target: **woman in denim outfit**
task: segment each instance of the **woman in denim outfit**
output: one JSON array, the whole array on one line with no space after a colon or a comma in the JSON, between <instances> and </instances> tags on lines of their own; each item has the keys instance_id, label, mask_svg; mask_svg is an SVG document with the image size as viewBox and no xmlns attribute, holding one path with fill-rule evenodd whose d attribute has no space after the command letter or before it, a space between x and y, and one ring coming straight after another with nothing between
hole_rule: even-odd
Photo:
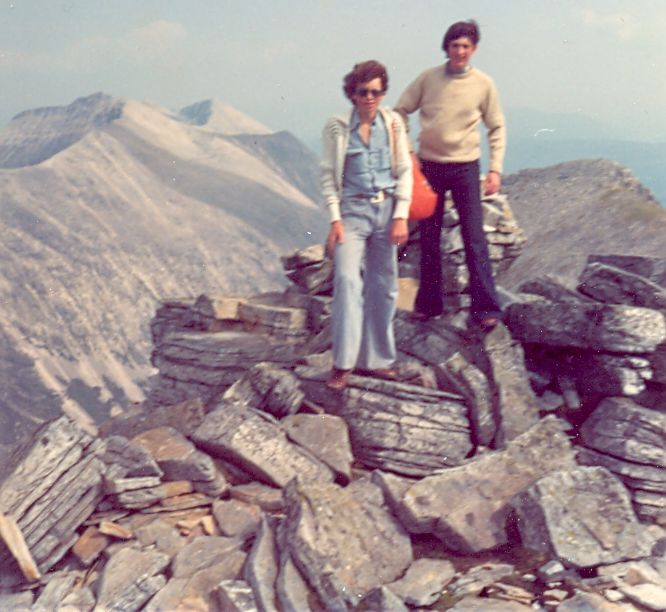
<instances>
[{"instance_id":1,"label":"woman in denim outfit","mask_svg":"<svg viewBox=\"0 0 666 612\"><path fill-rule=\"evenodd\" d=\"M344 77L344 92L354 106L348 113L329 118L323 130L323 158L321 164L321 188L329 213L331 223L326 245L328 254L334 258L335 270L332 333L334 367L327 384L334 389L345 388L354 367L358 373L389 379L397 377L393 367L396 355L393 325L397 295L397 247L405 243L408 237L407 221L412 189L412 168L407 136L401 116L388 108L379 107L389 85L385 66L371 59L355 65L353 70Z\"/></svg>"}]
</instances>

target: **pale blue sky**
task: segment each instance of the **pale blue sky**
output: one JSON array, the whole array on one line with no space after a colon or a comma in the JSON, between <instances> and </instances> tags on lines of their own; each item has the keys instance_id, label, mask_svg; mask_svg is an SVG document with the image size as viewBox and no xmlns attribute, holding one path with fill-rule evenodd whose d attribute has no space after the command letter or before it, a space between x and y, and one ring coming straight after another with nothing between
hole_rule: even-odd
<instances>
[{"instance_id":1,"label":"pale blue sky","mask_svg":"<svg viewBox=\"0 0 666 612\"><path fill-rule=\"evenodd\" d=\"M202 99L217 98L262 121L274 130L288 129L306 140L316 137L326 117L348 105L341 92L341 78L357 61L374 58L388 65L390 80L389 105L421 70L442 62L441 37L451 22L474 17L481 26L482 40L473 63L495 77L505 109L527 107L549 112L578 113L608 124L615 134L628 139L666 141L666 0L647 0L325 0L0 0L0 126L4 126L15 113L34 107L63 104L97 91L154 102L176 109Z\"/></svg>"}]
</instances>

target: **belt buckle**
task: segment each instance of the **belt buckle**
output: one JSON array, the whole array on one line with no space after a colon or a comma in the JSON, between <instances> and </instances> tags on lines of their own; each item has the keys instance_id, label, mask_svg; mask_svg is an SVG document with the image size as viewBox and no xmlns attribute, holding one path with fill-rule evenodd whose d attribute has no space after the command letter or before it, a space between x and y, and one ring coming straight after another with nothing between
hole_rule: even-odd
<instances>
[{"instance_id":1,"label":"belt buckle","mask_svg":"<svg viewBox=\"0 0 666 612\"><path fill-rule=\"evenodd\" d=\"M380 191L374 196L370 198L370 202L374 204L382 203L385 199L385 195L384 191Z\"/></svg>"}]
</instances>

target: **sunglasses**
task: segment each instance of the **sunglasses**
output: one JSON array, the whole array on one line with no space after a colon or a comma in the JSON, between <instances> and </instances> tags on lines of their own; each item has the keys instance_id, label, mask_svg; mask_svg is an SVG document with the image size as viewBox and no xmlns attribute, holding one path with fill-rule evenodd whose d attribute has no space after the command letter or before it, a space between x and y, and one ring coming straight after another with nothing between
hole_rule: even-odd
<instances>
[{"instance_id":1,"label":"sunglasses","mask_svg":"<svg viewBox=\"0 0 666 612\"><path fill-rule=\"evenodd\" d=\"M369 94L374 98L381 96L385 94L385 90L365 88L360 88L356 90L355 94L360 97L365 98Z\"/></svg>"}]
</instances>

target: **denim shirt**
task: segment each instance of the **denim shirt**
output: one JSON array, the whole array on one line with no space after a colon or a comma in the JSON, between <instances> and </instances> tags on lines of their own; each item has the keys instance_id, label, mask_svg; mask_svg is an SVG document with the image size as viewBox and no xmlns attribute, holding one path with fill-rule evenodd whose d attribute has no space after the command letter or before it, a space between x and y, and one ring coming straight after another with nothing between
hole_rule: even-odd
<instances>
[{"instance_id":1,"label":"denim shirt","mask_svg":"<svg viewBox=\"0 0 666 612\"><path fill-rule=\"evenodd\" d=\"M370 139L367 145L362 140L359 132L360 120L358 113L354 111L351 118L350 133L343 174L343 182L342 197L347 198L360 195L372 196L381 191L392 192L395 186L395 181L391 172L391 154L387 127L378 112L371 126Z\"/></svg>"}]
</instances>

